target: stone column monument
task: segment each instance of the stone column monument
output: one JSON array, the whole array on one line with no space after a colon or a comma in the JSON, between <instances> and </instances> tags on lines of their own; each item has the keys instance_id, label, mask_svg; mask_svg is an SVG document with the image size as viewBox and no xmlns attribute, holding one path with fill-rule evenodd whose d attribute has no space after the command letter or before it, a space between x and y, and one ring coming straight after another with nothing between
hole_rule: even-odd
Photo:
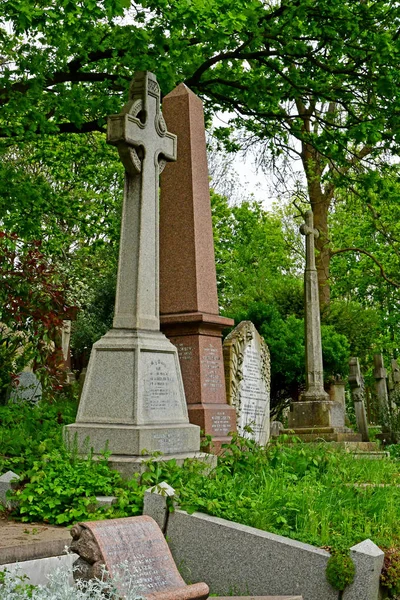
<instances>
[{"instance_id":1,"label":"stone column monument","mask_svg":"<svg viewBox=\"0 0 400 600\"><path fill-rule=\"evenodd\" d=\"M289 415L289 428L307 442L317 438L323 438L330 441L340 441L344 439L357 442L358 436L345 427L345 413L342 402L331 401L324 389L322 351L319 301L317 271L315 265L315 255L314 240L320 233L314 228L312 211L308 211L305 216L305 223L301 226L300 231L306 238L306 265L304 279L305 334L306 382L306 388L300 398L299 402L292 403Z\"/></svg>"},{"instance_id":2,"label":"stone column monument","mask_svg":"<svg viewBox=\"0 0 400 600\"><path fill-rule=\"evenodd\" d=\"M163 111L169 130L178 135L179 144L177 161L164 172L161 179L160 235L160 307L161 329L178 349L190 421L200 426L204 433L213 436L211 450L218 452L222 444L229 441L228 433L236 430L236 416L234 407L227 403L225 388L221 332L223 328L233 325L233 320L219 316L207 159L203 107L201 100L185 84L181 84L163 99Z\"/></svg>"},{"instance_id":3,"label":"stone column monument","mask_svg":"<svg viewBox=\"0 0 400 600\"><path fill-rule=\"evenodd\" d=\"M159 174L167 162L176 160L177 146L176 136L168 132L160 108L160 90L155 76L148 72L137 72L131 86L129 100L120 114L108 118L107 142L116 146L125 168L125 181L115 313L112 329L93 346L81 398L76 423L66 427L69 438L77 437L78 447L83 448L86 437L97 455L107 447L111 451L110 464L127 475L140 468L140 463L153 451L161 451L168 458L182 459L193 456L198 452L200 443L200 428L189 423L177 349L159 330L159 208L158 204Z\"/></svg>"}]
</instances>

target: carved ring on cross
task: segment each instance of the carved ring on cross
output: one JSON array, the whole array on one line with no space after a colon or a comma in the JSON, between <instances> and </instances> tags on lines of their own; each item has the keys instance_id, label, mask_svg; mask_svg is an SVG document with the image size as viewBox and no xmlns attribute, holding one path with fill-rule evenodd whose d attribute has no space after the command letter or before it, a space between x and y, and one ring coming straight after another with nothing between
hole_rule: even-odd
<instances>
[{"instance_id":1,"label":"carved ring on cross","mask_svg":"<svg viewBox=\"0 0 400 600\"><path fill-rule=\"evenodd\" d=\"M141 159L134 148L129 148L129 152L133 167L137 173L141 173L142 169ZM155 128L160 136L164 136L167 131L166 123L161 113L155 117ZM129 114L136 118L140 118L137 116L142 112L143 108L143 103L142 99L136 99L133 103L129 111ZM168 162L160 156L158 160L159 164L159 173L161 174L165 167Z\"/></svg>"}]
</instances>

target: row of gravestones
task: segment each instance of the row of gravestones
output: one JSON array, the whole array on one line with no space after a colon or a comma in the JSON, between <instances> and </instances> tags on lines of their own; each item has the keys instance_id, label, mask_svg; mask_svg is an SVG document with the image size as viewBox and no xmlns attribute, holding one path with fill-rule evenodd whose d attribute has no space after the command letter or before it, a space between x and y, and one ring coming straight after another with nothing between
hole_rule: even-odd
<instances>
[{"instance_id":1,"label":"row of gravestones","mask_svg":"<svg viewBox=\"0 0 400 600\"><path fill-rule=\"evenodd\" d=\"M250 321L243 321L226 337L223 346L227 401L236 409L238 433L245 435L264 445L269 439L270 385L270 357L267 345L254 326ZM32 372L27 371L19 374L17 378L18 384L13 387L10 396L10 402L16 402L20 401L35 403L42 397L42 386L36 375Z\"/></svg>"}]
</instances>

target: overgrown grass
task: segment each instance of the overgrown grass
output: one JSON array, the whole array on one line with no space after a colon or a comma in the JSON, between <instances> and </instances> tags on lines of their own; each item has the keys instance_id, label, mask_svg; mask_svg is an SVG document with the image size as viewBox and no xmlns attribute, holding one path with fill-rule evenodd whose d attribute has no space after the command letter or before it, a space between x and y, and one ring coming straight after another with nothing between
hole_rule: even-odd
<instances>
[{"instance_id":1,"label":"overgrown grass","mask_svg":"<svg viewBox=\"0 0 400 600\"><path fill-rule=\"evenodd\" d=\"M108 468L106 455L101 461L94 461L90 455L84 459L68 452L62 444L62 426L74 419L74 403L65 402L33 408L25 406L0 407L0 451L2 471L11 468L21 475L23 484L18 491L19 506L14 512L14 516L23 520L70 524L79 520L128 516L141 513L144 492L149 486L164 480L176 489L180 506L190 512L196 510L337 551L342 551L367 538L371 539L391 556L390 569L398 561L397 569L400 578L400 463L397 458L382 460L355 459L349 454L328 444L274 443L262 449L251 441L235 437L211 474L205 474L201 465L187 462L182 469L172 461L165 463L150 462L145 473L126 482ZM95 495L116 495L117 505L107 509L96 509L94 502ZM399 455L394 447L393 456Z\"/></svg>"}]
</instances>

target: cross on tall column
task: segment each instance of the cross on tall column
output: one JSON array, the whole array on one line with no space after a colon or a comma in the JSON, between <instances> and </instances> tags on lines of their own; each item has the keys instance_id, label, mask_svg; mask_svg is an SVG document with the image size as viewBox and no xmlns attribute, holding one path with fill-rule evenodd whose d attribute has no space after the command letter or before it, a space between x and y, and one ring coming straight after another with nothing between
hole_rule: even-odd
<instances>
[{"instance_id":1,"label":"cross on tall column","mask_svg":"<svg viewBox=\"0 0 400 600\"><path fill-rule=\"evenodd\" d=\"M154 75L148 72L137 72L130 89L130 98L120 114L109 117L107 140L109 144L116 145L125 168L125 188L121 230L120 251L115 310L113 328L159 330L159 223L158 198L159 174L166 162L176 160L176 136L168 132L160 108L160 89Z\"/></svg>"},{"instance_id":2,"label":"cross on tall column","mask_svg":"<svg viewBox=\"0 0 400 600\"><path fill-rule=\"evenodd\" d=\"M316 400L327 399L329 395L324 391L322 349L320 320L318 286L317 273L315 265L315 258L314 239L318 237L319 233L314 227L312 211L308 211L305 216L305 223L301 225L300 231L306 238L306 266L304 278L305 322L306 391L302 396L302 400Z\"/></svg>"}]
</instances>

